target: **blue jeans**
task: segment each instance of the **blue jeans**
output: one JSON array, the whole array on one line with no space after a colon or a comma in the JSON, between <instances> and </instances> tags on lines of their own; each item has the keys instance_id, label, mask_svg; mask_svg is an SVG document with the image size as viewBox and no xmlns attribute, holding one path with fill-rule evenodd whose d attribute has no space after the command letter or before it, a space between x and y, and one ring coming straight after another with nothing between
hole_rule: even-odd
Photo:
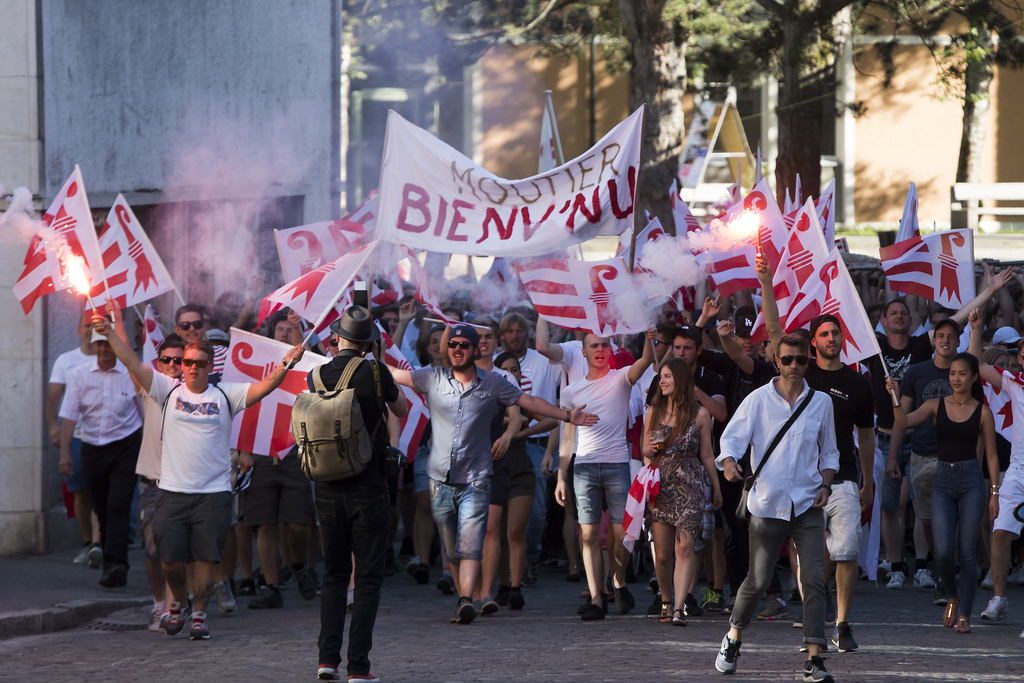
<instances>
[{"instance_id":1,"label":"blue jeans","mask_svg":"<svg viewBox=\"0 0 1024 683\"><path fill-rule=\"evenodd\" d=\"M985 482L979 462L975 457L966 461L951 463L939 461L936 465L932 481L932 527L935 557L942 586L947 596L952 599L957 596L954 550L956 545L960 567L959 614L970 616L977 583L976 551L981 521L985 510L986 498Z\"/></svg>"},{"instance_id":2,"label":"blue jeans","mask_svg":"<svg viewBox=\"0 0 1024 683\"><path fill-rule=\"evenodd\" d=\"M601 523L602 501L607 506L610 522L622 525L628 493L631 483L629 463L582 463L577 460L574 465L574 479L573 484L577 505L578 523L583 524L597 524Z\"/></svg>"},{"instance_id":3,"label":"blue jeans","mask_svg":"<svg viewBox=\"0 0 1024 683\"><path fill-rule=\"evenodd\" d=\"M881 496L881 510L887 512L895 510L899 507L902 479L893 480L885 476L880 484L880 493L875 494ZM903 478L910 480L910 465L911 457L910 438L908 434L904 440L900 452L897 456L897 463ZM879 448L884 458L888 459L890 449L891 435L879 431L876 436ZM911 481L911 499L915 498Z\"/></svg>"},{"instance_id":4,"label":"blue jeans","mask_svg":"<svg viewBox=\"0 0 1024 683\"><path fill-rule=\"evenodd\" d=\"M482 560L482 553L487 524L492 480L488 477L466 484L447 484L433 479L429 481L432 514L449 557L454 560Z\"/></svg>"},{"instance_id":5,"label":"blue jeans","mask_svg":"<svg viewBox=\"0 0 1024 683\"><path fill-rule=\"evenodd\" d=\"M540 558L547 505L547 477L543 476L541 469L542 462L546 448L536 443L527 442L526 449L534 469L536 480L536 486L534 501L526 531L526 549L528 562L535 562Z\"/></svg>"}]
</instances>

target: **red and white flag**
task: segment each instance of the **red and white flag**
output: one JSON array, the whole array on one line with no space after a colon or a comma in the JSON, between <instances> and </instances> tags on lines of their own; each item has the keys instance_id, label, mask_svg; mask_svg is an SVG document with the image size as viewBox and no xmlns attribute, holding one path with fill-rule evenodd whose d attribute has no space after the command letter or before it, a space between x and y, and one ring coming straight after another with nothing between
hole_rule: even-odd
<instances>
[{"instance_id":1,"label":"red and white flag","mask_svg":"<svg viewBox=\"0 0 1024 683\"><path fill-rule=\"evenodd\" d=\"M149 364L156 370L159 353L159 348L165 340L162 330L157 322L155 314L151 305L147 304L145 312L144 323L144 337L142 353L142 361Z\"/></svg>"},{"instance_id":2,"label":"red and white flag","mask_svg":"<svg viewBox=\"0 0 1024 683\"><path fill-rule=\"evenodd\" d=\"M638 262L640 254L644 245L649 241L653 241L666 234L662 225L657 217L653 217L646 211L647 225L636 236L635 246L636 252L636 261ZM630 231L622 233L619 237L619 242L615 254L616 257L628 258L630 250L632 236Z\"/></svg>"},{"instance_id":3,"label":"red and white flag","mask_svg":"<svg viewBox=\"0 0 1024 683\"><path fill-rule=\"evenodd\" d=\"M377 196L373 195L355 210L339 220L316 223L283 230L275 230L275 238L281 262L283 279L290 282L348 253L354 249L374 239L375 217L377 210Z\"/></svg>"},{"instance_id":4,"label":"red and white flag","mask_svg":"<svg viewBox=\"0 0 1024 683\"><path fill-rule=\"evenodd\" d=\"M98 307L104 303L107 295L106 286L110 287L110 294L122 308L138 304L174 289L174 284L159 255L123 196L119 193L97 237L105 270L93 273L91 295L94 304Z\"/></svg>"},{"instance_id":5,"label":"red and white flag","mask_svg":"<svg viewBox=\"0 0 1024 683\"><path fill-rule=\"evenodd\" d=\"M891 289L904 294L919 296L934 301L947 308L957 310L975 297L973 232L968 229L938 231L921 237L911 237L879 250L882 266Z\"/></svg>"},{"instance_id":6,"label":"red and white flag","mask_svg":"<svg viewBox=\"0 0 1024 683\"><path fill-rule=\"evenodd\" d=\"M600 336L609 336L615 334L644 332L647 327L644 311L646 303L641 298L633 279L621 259L584 262L566 258L541 260L519 266L519 276L537 312L550 323L571 329L582 329Z\"/></svg>"},{"instance_id":7,"label":"red and white flag","mask_svg":"<svg viewBox=\"0 0 1024 683\"><path fill-rule=\"evenodd\" d=\"M76 167L42 218L43 229L33 237L24 260L24 270L12 288L27 316L38 298L55 291L61 291L80 284L83 296L88 288L88 277L91 272L99 272L102 268L102 260L98 249L92 216L80 170ZM83 259L86 270L84 283L73 283L67 275L65 259L71 255Z\"/></svg>"},{"instance_id":8,"label":"red and white flag","mask_svg":"<svg viewBox=\"0 0 1024 683\"><path fill-rule=\"evenodd\" d=\"M858 292L851 278L839 251L833 248L817 271L817 277L811 277L805 290L807 295L789 310L789 324L792 329L806 325L816 316L827 313L838 317L843 334L843 343L840 359L848 365L881 353L876 336L863 306Z\"/></svg>"},{"instance_id":9,"label":"red and white flag","mask_svg":"<svg viewBox=\"0 0 1024 683\"><path fill-rule=\"evenodd\" d=\"M754 267L759 237L764 256L775 270L778 266L788 233L769 185L765 179L740 202L730 207L721 221L715 219L706 229L712 236L711 246L705 255L708 270L721 296L743 289L760 287Z\"/></svg>"},{"instance_id":10,"label":"red and white flag","mask_svg":"<svg viewBox=\"0 0 1024 683\"><path fill-rule=\"evenodd\" d=\"M920 232L918 218L918 200L916 188L916 184L911 182L906 196L904 208L895 240L897 242L908 240L916 237L920 237Z\"/></svg>"},{"instance_id":11,"label":"red and white flag","mask_svg":"<svg viewBox=\"0 0 1024 683\"><path fill-rule=\"evenodd\" d=\"M780 325L787 334L802 325L794 325L795 320L789 322L789 312L794 306L798 306L805 296L809 285L828 256L830 249L826 243L817 219L813 203L809 200L799 212L794 228L790 232L778 266L773 274L773 290L777 305ZM767 338L763 313L759 313L751 337L752 341L757 342Z\"/></svg>"},{"instance_id":12,"label":"red and white flag","mask_svg":"<svg viewBox=\"0 0 1024 683\"><path fill-rule=\"evenodd\" d=\"M674 178L670 190L670 198L673 216L677 235L683 234L685 228L685 233L697 232L701 230L701 225L695 216L693 215L685 201L683 201L679 193L677 181Z\"/></svg>"},{"instance_id":13,"label":"red and white flag","mask_svg":"<svg viewBox=\"0 0 1024 683\"><path fill-rule=\"evenodd\" d=\"M645 509L648 502L653 506L660 489L660 471L656 468L649 465L642 468L634 479L628 492L623 522L625 533L623 543L624 547L631 552L634 544L641 536Z\"/></svg>"},{"instance_id":14,"label":"red and white flag","mask_svg":"<svg viewBox=\"0 0 1024 683\"><path fill-rule=\"evenodd\" d=\"M1012 401L1008 393L995 387L982 378L982 384L985 402L993 413L996 432L1012 443L1012 430L1013 420Z\"/></svg>"},{"instance_id":15,"label":"red and white flag","mask_svg":"<svg viewBox=\"0 0 1024 683\"><path fill-rule=\"evenodd\" d=\"M308 390L306 376L309 371L328 362L326 357L307 352L293 369L289 370L282 384L258 403L235 416L232 428L231 447L242 451L282 458L295 444L291 431L291 414L296 396ZM223 382L260 382L276 369L291 346L269 338L232 328L227 358L223 374Z\"/></svg>"},{"instance_id":16,"label":"red and white flag","mask_svg":"<svg viewBox=\"0 0 1024 683\"><path fill-rule=\"evenodd\" d=\"M400 420L401 432L399 448L407 457L410 463L414 460L417 451L430 418L429 412L424 398L411 388L399 385L409 404L408 414ZM393 342L388 334L381 328L381 333L384 349L384 361L388 366L405 370L412 370L411 366Z\"/></svg>"},{"instance_id":17,"label":"red and white flag","mask_svg":"<svg viewBox=\"0 0 1024 683\"><path fill-rule=\"evenodd\" d=\"M835 241L835 179L833 179L815 202L818 221L821 226L825 236L825 240L827 244L832 245Z\"/></svg>"}]
</instances>

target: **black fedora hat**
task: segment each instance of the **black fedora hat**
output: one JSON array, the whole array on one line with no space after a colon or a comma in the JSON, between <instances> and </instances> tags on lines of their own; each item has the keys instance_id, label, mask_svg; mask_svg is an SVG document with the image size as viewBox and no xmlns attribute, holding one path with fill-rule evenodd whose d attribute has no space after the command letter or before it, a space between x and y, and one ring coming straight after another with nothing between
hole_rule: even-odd
<instances>
[{"instance_id":1,"label":"black fedora hat","mask_svg":"<svg viewBox=\"0 0 1024 683\"><path fill-rule=\"evenodd\" d=\"M357 343L366 343L375 341L380 338L380 331L374 322L368 309L360 306L350 306L340 318L330 325L330 330L342 338Z\"/></svg>"}]
</instances>

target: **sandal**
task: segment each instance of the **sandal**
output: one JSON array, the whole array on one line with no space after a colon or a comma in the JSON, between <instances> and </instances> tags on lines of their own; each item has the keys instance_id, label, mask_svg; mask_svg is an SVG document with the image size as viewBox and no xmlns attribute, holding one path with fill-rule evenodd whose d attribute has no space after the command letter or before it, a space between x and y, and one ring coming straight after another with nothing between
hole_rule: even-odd
<instances>
[{"instance_id":1,"label":"sandal","mask_svg":"<svg viewBox=\"0 0 1024 683\"><path fill-rule=\"evenodd\" d=\"M659 619L659 623L668 624L673 622L670 610L671 602L667 601L662 601L661 606L661 611Z\"/></svg>"},{"instance_id":2,"label":"sandal","mask_svg":"<svg viewBox=\"0 0 1024 683\"><path fill-rule=\"evenodd\" d=\"M953 628L957 621L956 616L959 603L959 598L955 598L949 600L943 615L943 626L947 628Z\"/></svg>"},{"instance_id":3,"label":"sandal","mask_svg":"<svg viewBox=\"0 0 1024 683\"><path fill-rule=\"evenodd\" d=\"M957 622L956 626L954 630L956 633L963 634L969 634L971 631L971 625L969 619L966 615L960 615Z\"/></svg>"},{"instance_id":4,"label":"sandal","mask_svg":"<svg viewBox=\"0 0 1024 683\"><path fill-rule=\"evenodd\" d=\"M676 626L686 627L687 623L683 617L683 609L675 609L673 613L671 623Z\"/></svg>"}]
</instances>

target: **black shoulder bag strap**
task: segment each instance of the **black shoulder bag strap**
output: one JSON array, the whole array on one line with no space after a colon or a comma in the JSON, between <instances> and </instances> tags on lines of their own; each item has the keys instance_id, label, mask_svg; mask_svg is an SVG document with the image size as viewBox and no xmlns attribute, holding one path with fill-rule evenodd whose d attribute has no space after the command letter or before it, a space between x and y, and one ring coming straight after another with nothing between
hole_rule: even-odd
<instances>
[{"instance_id":1,"label":"black shoulder bag strap","mask_svg":"<svg viewBox=\"0 0 1024 683\"><path fill-rule=\"evenodd\" d=\"M791 427L810 402L816 391L809 388L807 396L803 400L777 434L765 452L758 466L752 475L748 479L745 488L750 489L772 453L776 448Z\"/></svg>"}]
</instances>

